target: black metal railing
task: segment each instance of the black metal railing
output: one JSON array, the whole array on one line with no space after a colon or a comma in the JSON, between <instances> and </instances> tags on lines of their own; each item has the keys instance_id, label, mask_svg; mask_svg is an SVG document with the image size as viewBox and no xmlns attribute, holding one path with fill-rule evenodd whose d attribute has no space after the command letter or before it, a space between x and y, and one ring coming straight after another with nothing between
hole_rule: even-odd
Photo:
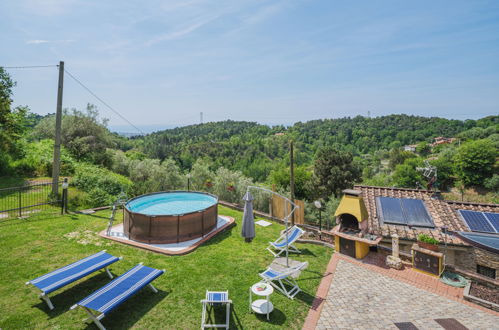
<instances>
[{"instance_id":1,"label":"black metal railing","mask_svg":"<svg viewBox=\"0 0 499 330\"><path fill-rule=\"evenodd\" d=\"M54 206L61 206L61 212L67 211L67 187L62 180L59 184L59 195L55 197L52 193L52 182L38 182L16 187L0 188L0 221L10 218L23 217L49 209L54 209Z\"/></svg>"}]
</instances>

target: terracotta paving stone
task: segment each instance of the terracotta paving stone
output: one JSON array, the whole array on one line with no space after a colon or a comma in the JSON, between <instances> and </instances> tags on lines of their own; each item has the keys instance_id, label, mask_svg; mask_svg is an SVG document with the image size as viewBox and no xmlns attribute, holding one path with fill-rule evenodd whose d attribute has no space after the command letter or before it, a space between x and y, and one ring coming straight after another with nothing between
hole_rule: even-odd
<instances>
[{"instance_id":1,"label":"terracotta paving stone","mask_svg":"<svg viewBox=\"0 0 499 330\"><path fill-rule=\"evenodd\" d=\"M361 261L336 253L332 257L326 271L327 276L323 278L316 295L313 306L306 319L303 329L398 329L393 323L404 322L411 322L420 329L443 329L434 319L454 318L465 326L471 329L499 329L499 313L490 310L463 300L463 289L451 287L443 283L436 277L414 271L408 266L399 271L371 265L379 261L379 256L373 253Z\"/></svg>"}]
</instances>

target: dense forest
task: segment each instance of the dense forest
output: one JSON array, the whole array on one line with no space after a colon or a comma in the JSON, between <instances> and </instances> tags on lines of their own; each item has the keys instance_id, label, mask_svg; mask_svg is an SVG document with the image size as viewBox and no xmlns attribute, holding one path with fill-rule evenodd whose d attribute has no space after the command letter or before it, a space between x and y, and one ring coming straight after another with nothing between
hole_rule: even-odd
<instances>
[{"instance_id":1,"label":"dense forest","mask_svg":"<svg viewBox=\"0 0 499 330\"><path fill-rule=\"evenodd\" d=\"M144 137L137 138L141 150L150 157L159 159L172 158L188 170L197 158L209 158L218 166L224 166L238 170L258 181L264 181L273 169L277 169L289 163L289 141L294 140L296 153L295 158L297 165L311 164L318 149L325 146L333 145L356 156L370 155L382 150L386 151L406 145L424 142L430 143L435 136L454 137L467 130L479 128L496 127L499 122L499 116L492 116L477 120L468 120L464 121L403 115L390 115L373 118L362 117L316 120L303 123L299 122L289 127L278 126L270 127L253 122L245 122L227 121L188 126L157 132Z\"/></svg>"},{"instance_id":2,"label":"dense forest","mask_svg":"<svg viewBox=\"0 0 499 330\"><path fill-rule=\"evenodd\" d=\"M342 190L356 183L385 186L440 189L453 198L466 198L498 203L499 180L498 167L499 133L499 116L491 116L476 120L454 120L404 115L393 115L370 118L362 116L299 122L291 126L269 126L251 122L231 121L213 122L170 129L143 136L129 138L110 132L95 106L90 104L84 109L65 109L62 122L62 175L71 177L70 183L81 192L73 197L71 203L76 206L94 206L111 203L121 191L134 195L160 190L185 189L188 181L193 189L210 191L229 201L239 202L247 185L256 183L275 188L288 195L290 190L290 141L294 143L295 185L296 197L306 200L308 210L314 199L323 199L329 214L333 211ZM0 68L0 177L19 177L30 178L51 175L55 115L41 116L30 112L28 107L12 107L14 83L6 72ZM421 168L430 166L435 167L436 179L425 176ZM259 208L265 209L269 203L261 196L256 196ZM440 136L451 138L448 143L434 144L434 139ZM408 151L403 149L406 145L413 145Z\"/></svg>"}]
</instances>

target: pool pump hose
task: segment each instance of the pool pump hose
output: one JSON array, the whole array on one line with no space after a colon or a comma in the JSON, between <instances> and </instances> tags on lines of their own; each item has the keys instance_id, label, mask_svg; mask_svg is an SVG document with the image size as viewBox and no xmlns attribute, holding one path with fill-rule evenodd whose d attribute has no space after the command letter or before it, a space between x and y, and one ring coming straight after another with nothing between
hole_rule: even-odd
<instances>
[{"instance_id":1,"label":"pool pump hose","mask_svg":"<svg viewBox=\"0 0 499 330\"><path fill-rule=\"evenodd\" d=\"M466 286L468 282L464 277L458 274L452 272L446 271L444 271L440 279L443 282L451 286L458 287L462 288Z\"/></svg>"}]
</instances>

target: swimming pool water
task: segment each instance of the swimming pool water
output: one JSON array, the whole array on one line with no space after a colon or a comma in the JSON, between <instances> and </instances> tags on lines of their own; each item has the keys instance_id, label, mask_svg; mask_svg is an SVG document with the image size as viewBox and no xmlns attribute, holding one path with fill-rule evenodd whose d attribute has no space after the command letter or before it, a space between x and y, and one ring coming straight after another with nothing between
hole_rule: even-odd
<instances>
[{"instance_id":1,"label":"swimming pool water","mask_svg":"<svg viewBox=\"0 0 499 330\"><path fill-rule=\"evenodd\" d=\"M127 203L126 206L130 211L148 215L173 215L184 214L203 210L217 203L217 199L214 197L203 193L187 192L171 192L169 193L161 193L140 197Z\"/></svg>"}]
</instances>

